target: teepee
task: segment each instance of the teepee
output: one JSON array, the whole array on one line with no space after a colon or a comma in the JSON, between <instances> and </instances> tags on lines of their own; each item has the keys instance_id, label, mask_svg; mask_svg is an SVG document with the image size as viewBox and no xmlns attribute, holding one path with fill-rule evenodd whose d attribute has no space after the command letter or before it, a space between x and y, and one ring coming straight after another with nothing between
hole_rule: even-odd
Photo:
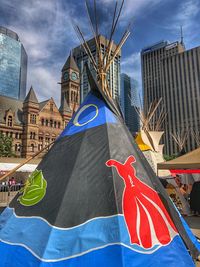
<instances>
[{"instance_id":1,"label":"teepee","mask_svg":"<svg viewBox=\"0 0 200 267\"><path fill-rule=\"evenodd\" d=\"M163 162L164 160L163 154L163 150L164 144L160 144L161 139L164 133L161 129L164 120L166 116L166 114L164 111L163 106L161 109L160 114L158 119L156 121L155 114L159 107L161 103L162 99L157 100L159 101L153 101L150 106L148 111L146 112L145 113L143 108L136 108L137 113L138 112L141 122L141 129L137 136L135 140L147 160L155 173L156 174L160 177L166 177L170 175L170 172L166 170L162 171L157 169L157 164Z\"/></svg>"},{"instance_id":2,"label":"teepee","mask_svg":"<svg viewBox=\"0 0 200 267\"><path fill-rule=\"evenodd\" d=\"M179 132L171 133L171 135L174 141L178 147L178 154L181 155L185 154L186 153L185 151L185 147L187 139L189 135L189 131L182 130Z\"/></svg>"},{"instance_id":3,"label":"teepee","mask_svg":"<svg viewBox=\"0 0 200 267\"><path fill-rule=\"evenodd\" d=\"M195 266L190 255L196 258L199 253L198 248L188 235L180 217L159 181L133 139L124 123L117 105L111 98L103 74L99 73L98 83L87 68L91 91L74 115L66 128L29 178L23 191L12 201L10 205L0 216L0 241L1 267L20 267L25 266L62 267L115 267L160 266L167 267L171 266L190 267Z\"/></svg>"}]
</instances>

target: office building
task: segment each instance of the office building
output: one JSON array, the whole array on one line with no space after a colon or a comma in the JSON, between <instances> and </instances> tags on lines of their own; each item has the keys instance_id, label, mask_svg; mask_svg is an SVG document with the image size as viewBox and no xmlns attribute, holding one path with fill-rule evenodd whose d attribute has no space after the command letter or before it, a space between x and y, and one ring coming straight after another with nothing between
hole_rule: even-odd
<instances>
[{"instance_id":1,"label":"office building","mask_svg":"<svg viewBox=\"0 0 200 267\"><path fill-rule=\"evenodd\" d=\"M27 68L27 55L23 45L20 41L19 36L14 32L4 27L0 27L0 95L8 96L14 98L23 100L25 98L26 92Z\"/></svg>"},{"instance_id":2,"label":"office building","mask_svg":"<svg viewBox=\"0 0 200 267\"><path fill-rule=\"evenodd\" d=\"M78 67L80 71L80 96L81 102L82 102L89 91L90 89L87 76L86 70L84 67L86 62L90 68L94 76L95 72L89 59L82 46L77 46L79 47L74 48L72 52L73 55ZM119 98L120 90L120 66L121 50L117 56L116 56L109 69L107 77L108 83L112 93L114 99L115 98ZM97 62L97 53L98 53L95 40L94 38L90 40L87 43L91 51L91 52ZM103 55L109 41L103 36L101 35L99 36L100 40L100 45L103 53ZM116 50L116 46L113 42L112 49L112 53Z\"/></svg>"},{"instance_id":3,"label":"office building","mask_svg":"<svg viewBox=\"0 0 200 267\"><path fill-rule=\"evenodd\" d=\"M152 101L156 99L162 98L165 111L167 115L163 127L165 132L164 141L165 146L164 150L166 154L175 154L179 152L179 149L176 143L175 143L171 134L180 134L188 131L189 133L185 146L185 151L190 151L196 148L196 144L194 138L192 138L191 131L199 131L200 127L200 46L186 51L183 42L178 42L170 43L162 41L150 47L143 49L141 54L142 64L142 72L144 96L144 101L146 104L146 109L147 111ZM159 109L158 112L157 117L159 114Z\"/></svg>"},{"instance_id":4,"label":"office building","mask_svg":"<svg viewBox=\"0 0 200 267\"><path fill-rule=\"evenodd\" d=\"M122 75L121 73L121 83L120 90L121 88L120 97L120 103L124 116L125 122L131 133L134 134L138 132L140 127L139 119L139 115L136 111L136 107L139 107L138 94L137 82L129 77L128 75L123 73Z\"/></svg>"}]
</instances>

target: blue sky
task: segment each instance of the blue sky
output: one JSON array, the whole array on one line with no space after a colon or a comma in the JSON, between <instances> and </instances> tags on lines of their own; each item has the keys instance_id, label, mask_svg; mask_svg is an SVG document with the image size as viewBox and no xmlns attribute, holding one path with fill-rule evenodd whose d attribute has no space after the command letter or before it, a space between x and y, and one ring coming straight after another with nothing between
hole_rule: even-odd
<instances>
[{"instance_id":1,"label":"blue sky","mask_svg":"<svg viewBox=\"0 0 200 267\"><path fill-rule=\"evenodd\" d=\"M80 44L72 26L72 21L80 26L87 38L91 37L87 15L85 9L84 0L0 0L0 25L7 27L17 32L29 56L27 91L32 84L40 101L44 100L53 96L58 105L60 101L60 85L61 69L65 62L70 50ZM142 48L162 39L172 41L180 40L180 25L183 26L185 44L187 49L200 45L200 0L125 0L125 4L118 29L114 39L119 41L120 35L130 20L134 21L131 34L122 50L121 70L139 81L139 88L141 91L140 58L140 52ZM111 23L111 16L115 1L111 0L97 0L99 22L102 34L109 34L105 31Z\"/></svg>"}]
</instances>

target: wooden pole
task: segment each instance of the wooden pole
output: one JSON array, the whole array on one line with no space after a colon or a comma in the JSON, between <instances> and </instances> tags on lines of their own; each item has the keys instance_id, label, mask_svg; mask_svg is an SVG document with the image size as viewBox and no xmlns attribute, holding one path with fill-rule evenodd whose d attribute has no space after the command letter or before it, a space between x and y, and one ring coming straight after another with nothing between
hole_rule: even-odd
<instances>
[{"instance_id":1,"label":"wooden pole","mask_svg":"<svg viewBox=\"0 0 200 267\"><path fill-rule=\"evenodd\" d=\"M13 174L15 172L21 167L23 166L33 159L46 149L54 143L56 141L51 142L49 145L46 146L41 150L37 152L32 156L26 159L20 164L10 171L1 177L0 180L2 180Z\"/></svg>"}]
</instances>

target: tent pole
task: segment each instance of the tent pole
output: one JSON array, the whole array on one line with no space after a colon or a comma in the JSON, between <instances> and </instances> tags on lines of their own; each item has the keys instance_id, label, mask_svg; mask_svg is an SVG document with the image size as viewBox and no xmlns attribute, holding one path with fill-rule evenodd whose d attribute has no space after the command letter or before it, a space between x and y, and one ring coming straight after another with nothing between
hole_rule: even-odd
<instances>
[{"instance_id":1,"label":"tent pole","mask_svg":"<svg viewBox=\"0 0 200 267\"><path fill-rule=\"evenodd\" d=\"M56 141L54 141L52 142L46 146L41 150L37 152L32 156L26 159L20 164L18 165L13 169L1 177L0 176L0 181L6 178L11 175L15 172L21 167L25 165L27 163L33 159L46 149L54 143Z\"/></svg>"}]
</instances>

